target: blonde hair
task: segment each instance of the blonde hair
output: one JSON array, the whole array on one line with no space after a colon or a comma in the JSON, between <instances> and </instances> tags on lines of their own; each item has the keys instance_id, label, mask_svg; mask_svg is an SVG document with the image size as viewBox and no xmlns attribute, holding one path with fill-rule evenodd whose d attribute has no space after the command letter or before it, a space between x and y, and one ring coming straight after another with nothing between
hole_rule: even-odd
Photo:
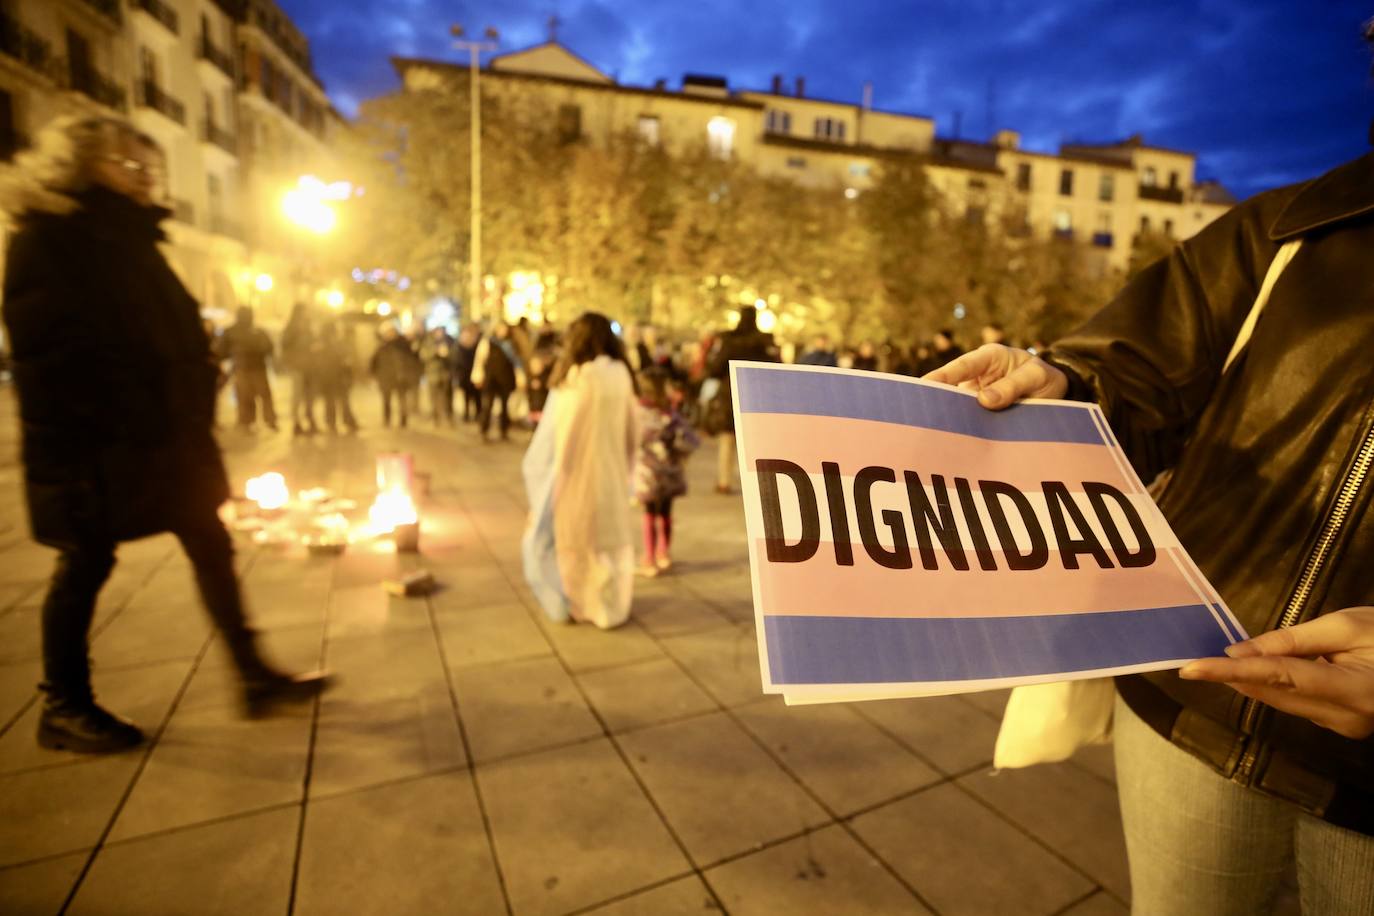
<instances>
[{"instance_id":1,"label":"blonde hair","mask_svg":"<svg viewBox=\"0 0 1374 916\"><path fill-rule=\"evenodd\" d=\"M28 213L70 213L79 205L73 197L90 187L92 170L97 159L120 140L131 140L160 150L155 141L128 122L114 117L88 117L67 115L54 119L37 135L33 147L18 154L13 164L0 167L0 219L10 226Z\"/></svg>"}]
</instances>

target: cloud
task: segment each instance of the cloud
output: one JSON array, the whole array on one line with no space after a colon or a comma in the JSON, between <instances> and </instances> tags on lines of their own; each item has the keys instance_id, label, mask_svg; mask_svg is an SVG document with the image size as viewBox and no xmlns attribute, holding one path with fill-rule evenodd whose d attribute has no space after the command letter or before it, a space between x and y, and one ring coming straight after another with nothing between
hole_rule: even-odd
<instances>
[{"instance_id":1,"label":"cloud","mask_svg":"<svg viewBox=\"0 0 1374 916\"><path fill-rule=\"evenodd\" d=\"M311 40L317 67L341 109L397 87L388 56L399 54L455 59L446 30L455 19L474 29L499 27L506 50L544 42L550 13L558 8L562 43L623 82L644 86L661 77L674 86L685 72L723 74L734 87L766 89L773 74L806 77L809 95L858 102L865 82L873 82L877 107L933 115L941 133L950 133L958 111L963 135L981 137L1002 126L1018 129L1029 147L1050 151L1066 138L1114 139L1140 132L1149 142L1198 152L1200 174L1218 177L1243 196L1274 184L1305 178L1366 151L1365 129L1374 113L1374 89L1358 26L1370 14L1365 0L1332 0L1315 4L1278 0L1064 0L1031 4L1018 0L699 0L691 4L626 0L468 0L458 3L422 0L278 0Z\"/></svg>"}]
</instances>

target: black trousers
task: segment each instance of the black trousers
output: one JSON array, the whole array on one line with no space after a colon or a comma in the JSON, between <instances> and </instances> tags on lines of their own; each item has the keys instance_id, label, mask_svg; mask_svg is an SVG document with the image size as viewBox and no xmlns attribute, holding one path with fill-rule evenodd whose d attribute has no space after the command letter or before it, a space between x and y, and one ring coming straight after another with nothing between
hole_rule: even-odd
<instances>
[{"instance_id":1,"label":"black trousers","mask_svg":"<svg viewBox=\"0 0 1374 916\"><path fill-rule=\"evenodd\" d=\"M503 392L484 389L482 393L482 404L480 418L480 428L482 435L486 436L490 428L495 405L499 404L501 409L500 426L500 434L503 439L508 437L510 424L509 407L509 400L512 392Z\"/></svg>"},{"instance_id":2,"label":"black trousers","mask_svg":"<svg viewBox=\"0 0 1374 916\"><path fill-rule=\"evenodd\" d=\"M265 370L235 370L234 381L238 411L237 423L242 427L250 426L255 422L258 404L260 403L263 422L270 427L276 425L277 420L271 390Z\"/></svg>"},{"instance_id":3,"label":"black trousers","mask_svg":"<svg viewBox=\"0 0 1374 916\"><path fill-rule=\"evenodd\" d=\"M390 426L392 418L392 399L396 401L399 411L399 425L404 428L408 423L409 407L407 389L397 386L380 386L382 402L383 421L385 426Z\"/></svg>"},{"instance_id":4,"label":"black trousers","mask_svg":"<svg viewBox=\"0 0 1374 916\"><path fill-rule=\"evenodd\" d=\"M463 398L463 418L464 422L480 417L481 407L481 397L480 390L469 382L465 381L460 386Z\"/></svg>"},{"instance_id":5,"label":"black trousers","mask_svg":"<svg viewBox=\"0 0 1374 916\"><path fill-rule=\"evenodd\" d=\"M88 647L89 632L98 594L115 565L116 544L111 541L92 541L60 553L42 611L42 634L45 688L53 698L81 703L92 699ZM213 509L187 512L195 516L179 523L173 531L191 563L202 600L241 674L250 679L266 670L258 652L254 631L248 626L233 560L232 539Z\"/></svg>"}]
</instances>

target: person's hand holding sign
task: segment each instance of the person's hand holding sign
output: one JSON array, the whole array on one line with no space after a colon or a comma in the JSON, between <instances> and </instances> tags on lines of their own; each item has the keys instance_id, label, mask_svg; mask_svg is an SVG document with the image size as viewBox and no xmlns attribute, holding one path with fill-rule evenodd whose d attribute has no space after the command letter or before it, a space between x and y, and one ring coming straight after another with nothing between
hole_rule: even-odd
<instances>
[{"instance_id":1,"label":"person's hand holding sign","mask_svg":"<svg viewBox=\"0 0 1374 916\"><path fill-rule=\"evenodd\" d=\"M1268 632L1227 648L1228 657L1196 660L1180 670L1181 678L1225 683L1239 692L1285 713L1301 716L1346 737L1358 740L1374 735L1374 607L1357 607L1330 613L1294 627Z\"/></svg>"},{"instance_id":2,"label":"person's hand holding sign","mask_svg":"<svg viewBox=\"0 0 1374 916\"><path fill-rule=\"evenodd\" d=\"M1344 736L1358 740L1374 735L1374 607L1357 607L1334 612L1290 628L1268 632L1227 648L1229 657L1194 660L1179 671L1182 678L1224 683L1237 691L1285 713L1303 717ZM989 343L926 375L926 379L977 392L980 405L996 411L1025 398L1061 398L1068 390L1065 373L1026 351Z\"/></svg>"},{"instance_id":3,"label":"person's hand holding sign","mask_svg":"<svg viewBox=\"0 0 1374 916\"><path fill-rule=\"evenodd\" d=\"M1000 344L987 344L957 358L946 365L927 374L924 379L957 386L978 393L979 404L997 411L1025 398L1062 398L1067 391L1069 382L1063 372L1025 350L1010 347Z\"/></svg>"}]
</instances>

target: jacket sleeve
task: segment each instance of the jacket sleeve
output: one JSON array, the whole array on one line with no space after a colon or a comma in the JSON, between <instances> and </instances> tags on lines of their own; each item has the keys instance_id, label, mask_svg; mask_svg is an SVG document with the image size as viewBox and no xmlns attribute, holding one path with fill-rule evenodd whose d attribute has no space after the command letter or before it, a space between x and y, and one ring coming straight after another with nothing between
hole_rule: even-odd
<instances>
[{"instance_id":1,"label":"jacket sleeve","mask_svg":"<svg viewBox=\"0 0 1374 916\"><path fill-rule=\"evenodd\" d=\"M1283 189L1257 197L1227 214L1137 275L1108 305L1051 348L1046 358L1070 374L1070 397L1098 400L1128 457L1146 482L1172 465L1217 385L1227 354L1252 305L1267 267L1280 247L1264 231L1295 191Z\"/></svg>"}]
</instances>

